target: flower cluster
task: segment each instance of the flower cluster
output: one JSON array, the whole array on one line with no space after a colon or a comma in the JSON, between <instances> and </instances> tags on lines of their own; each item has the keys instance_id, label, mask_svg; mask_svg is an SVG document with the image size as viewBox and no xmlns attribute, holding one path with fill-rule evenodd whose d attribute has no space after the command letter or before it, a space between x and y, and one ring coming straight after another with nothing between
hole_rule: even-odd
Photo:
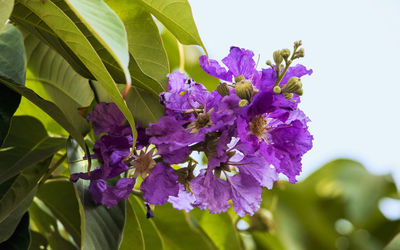
<instances>
[{"instance_id":1,"label":"flower cluster","mask_svg":"<svg viewBox=\"0 0 400 250\"><path fill-rule=\"evenodd\" d=\"M257 71L253 51L235 47L231 48L228 56L222 60L226 67L202 55L199 63L205 72L220 79L221 83L215 91L210 92L202 85L178 72L169 74L169 90L160 95L161 102L165 107L165 115L145 130L139 130L139 138L134 155L127 159L132 142L129 126L124 124L125 119L114 104L99 103L87 119L93 122L94 131L99 134L105 134L95 143L94 155L101 163L101 167L91 172L71 175L72 181L82 178L91 180L90 191L95 202L104 204L109 207L115 205L119 200L127 197L134 187L136 178L143 178L140 189L146 202L157 205L169 202L177 209L191 210L194 206L203 209L209 209L210 213L225 212L233 203L233 208L239 216L251 215L260 208L262 187L272 188L274 182L278 180L278 173L286 175L290 183L294 183L301 170L301 158L312 146L313 137L309 133L307 125L309 119L298 107L302 93L301 77L312 72L301 65L290 66L294 60L304 55L300 42L296 42L292 56L289 50L281 50L274 53L274 65L268 60L269 68ZM197 163L192 157L194 151L204 154L208 162L206 167ZM115 186L107 185L107 180L128 171L128 178L119 178Z\"/></svg>"}]
</instances>

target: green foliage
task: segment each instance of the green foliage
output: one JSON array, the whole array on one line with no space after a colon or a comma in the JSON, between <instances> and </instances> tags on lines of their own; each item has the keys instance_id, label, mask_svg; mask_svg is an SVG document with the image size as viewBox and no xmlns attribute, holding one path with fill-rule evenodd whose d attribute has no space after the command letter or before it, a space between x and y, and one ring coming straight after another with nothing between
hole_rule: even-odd
<instances>
[{"instance_id":1,"label":"green foliage","mask_svg":"<svg viewBox=\"0 0 400 250\"><path fill-rule=\"evenodd\" d=\"M0 82L5 81L12 81L19 84L24 85L25 81L25 59L23 47L21 40L21 34L16 28L11 25L7 25L3 32L0 35L0 52L1 50L0 65ZM0 85L0 99L2 100L2 104L0 107L0 147L7 134L9 128L10 120L19 105L21 99L20 95L9 89L5 85ZM8 18L9 13L7 11L8 6L4 6L4 10L2 6L1 14ZM0 31L4 28L1 26ZM8 1L8 3L12 3L12 1ZM11 12L10 8L9 12Z\"/></svg>"},{"instance_id":2,"label":"green foliage","mask_svg":"<svg viewBox=\"0 0 400 250\"><path fill-rule=\"evenodd\" d=\"M118 205L109 209L103 206L96 205L91 198L88 189L89 181L83 180L78 180L74 185L76 189L79 200L81 223L82 249L117 249L120 243L125 221L125 201L121 201ZM67 144L67 157L71 173L87 171L87 162L82 160L84 153L75 141L70 139Z\"/></svg>"},{"instance_id":3,"label":"green foliage","mask_svg":"<svg viewBox=\"0 0 400 250\"><path fill-rule=\"evenodd\" d=\"M18 225L13 234L7 241L0 243L0 249L17 250L24 249L28 249L28 248L30 244L29 221L29 214L25 213L22 218Z\"/></svg>"},{"instance_id":4,"label":"green foliage","mask_svg":"<svg viewBox=\"0 0 400 250\"><path fill-rule=\"evenodd\" d=\"M304 180L294 185L281 181L271 190L264 190L262 208L252 217L240 218L231 210L223 214L211 214L207 211L195 209L189 213L175 209L169 204L153 207L154 218L146 218L147 210L139 191L135 190L128 199L109 209L94 203L88 192L89 181L81 180L73 184L67 180L69 174L88 171L90 161L84 160L85 155L90 157L94 135L85 116L97 102L116 102L132 127L135 136L135 122L146 128L150 122L156 122L165 112L159 101L159 94L168 88L167 74L178 69L213 91L220 81L205 73L200 67L198 58L206 49L200 38L187 0L15 0L0 0L0 232L0 249L103 249L347 249L399 249L399 235L392 238L400 229L400 221L386 219L377 206L384 197L400 198L391 176L378 176L368 173L362 165L350 160L337 160L327 164ZM98 161L94 160L91 169L99 167ZM132 87L126 88L131 81ZM4 24L10 18L10 24Z\"/></svg>"}]
</instances>

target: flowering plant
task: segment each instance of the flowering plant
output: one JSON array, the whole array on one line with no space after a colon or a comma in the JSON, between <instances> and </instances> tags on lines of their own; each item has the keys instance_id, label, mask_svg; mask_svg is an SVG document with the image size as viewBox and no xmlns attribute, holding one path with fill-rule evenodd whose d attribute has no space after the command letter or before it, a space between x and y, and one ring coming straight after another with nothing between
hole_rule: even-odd
<instances>
[{"instance_id":1,"label":"flowering plant","mask_svg":"<svg viewBox=\"0 0 400 250\"><path fill-rule=\"evenodd\" d=\"M301 41L294 43L294 50L291 58L289 49L274 52L274 65L269 61L270 68L257 71L252 51L231 46L229 55L222 60L228 69L221 66L217 61L209 59L205 56L200 57L200 63L205 72L222 80L215 91L210 92L201 84L179 72L175 72L168 75L169 82L168 91L160 93L160 100L165 108L165 115L146 129L138 128L138 138L133 155L129 156L130 149L133 145L129 125L124 124L125 118L114 103L99 103L86 118L93 123L95 134L103 134L101 138L95 142L93 157L101 161L101 167L89 173L72 174L71 180L75 182L78 178L91 179L89 190L94 201L110 207L117 205L120 199L128 198L139 175L143 180L139 188L143 193L143 199L150 204L161 205L168 201L173 204L174 208L189 211L194 207L209 209L210 213L220 213L225 211L232 205L227 201L232 200L234 210L240 216L247 214L253 215L260 207L262 186L271 189L279 173L285 174L291 183L296 183L296 177L301 171L301 158L312 146L312 139L307 126L308 118L298 107L302 93L301 76L313 73L302 65L290 66L293 60L304 56ZM191 155L195 151L204 154L208 162L203 169ZM130 177L119 179L115 186L107 186L106 181L125 172Z\"/></svg>"}]
</instances>

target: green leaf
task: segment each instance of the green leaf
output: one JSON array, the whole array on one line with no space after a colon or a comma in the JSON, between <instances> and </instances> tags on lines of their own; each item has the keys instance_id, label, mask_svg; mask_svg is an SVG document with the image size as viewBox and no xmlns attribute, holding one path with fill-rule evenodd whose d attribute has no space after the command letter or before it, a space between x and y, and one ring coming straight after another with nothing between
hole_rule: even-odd
<instances>
[{"instance_id":1,"label":"green leaf","mask_svg":"<svg viewBox=\"0 0 400 250\"><path fill-rule=\"evenodd\" d=\"M80 230L81 222L79 207L79 204L76 196L76 192L74 188L72 183L68 181L60 180L62 181L54 181L48 182L41 186L40 186L36 195L51 211L58 220L63 224L65 228L71 235L74 239L77 244L81 243L81 234Z\"/></svg>"},{"instance_id":2,"label":"green leaf","mask_svg":"<svg viewBox=\"0 0 400 250\"><path fill-rule=\"evenodd\" d=\"M119 250L127 250L132 249L132 246L135 246L135 249L146 249L144 237L142 229L140 222L136 213L140 212L142 211L135 211L130 202L126 202L126 209L125 207L126 212L125 225L123 230L122 241Z\"/></svg>"},{"instance_id":3,"label":"green leaf","mask_svg":"<svg viewBox=\"0 0 400 250\"><path fill-rule=\"evenodd\" d=\"M37 119L43 124L50 136L68 137L69 133L58 123L49 115L33 103L26 98L22 96L20 104L17 110L14 115L16 116L29 115ZM13 90L12 92L16 94ZM0 84L0 86L4 86L2 85Z\"/></svg>"},{"instance_id":4,"label":"green leaf","mask_svg":"<svg viewBox=\"0 0 400 250\"><path fill-rule=\"evenodd\" d=\"M90 130L89 126L86 120L79 114L78 108L90 106L94 96L87 79L76 73L64 58L33 35L25 32L25 45L28 64L28 70L26 80L26 87L30 88L43 98L54 103L62 110L64 114L74 126L78 130L84 135Z\"/></svg>"},{"instance_id":5,"label":"green leaf","mask_svg":"<svg viewBox=\"0 0 400 250\"><path fill-rule=\"evenodd\" d=\"M32 189L36 188L39 181L46 171L50 163L51 158L44 161L33 166L29 167L25 169L19 174L5 193L0 199L0 223L8 216L13 212L26 197Z\"/></svg>"},{"instance_id":6,"label":"green leaf","mask_svg":"<svg viewBox=\"0 0 400 250\"><path fill-rule=\"evenodd\" d=\"M22 36L18 30L12 25L7 25L3 32L0 35L0 79L10 79L23 85L25 81L25 62L24 49L22 41ZM5 85L0 85L0 98L1 102L0 109L0 146L1 146L8 132L11 118L18 107L21 99L20 95L9 89ZM5 1L0 1L1 10L0 11L0 22L2 21L1 14L6 14L9 3L13 3L13 1L6 1L6 3L1 3ZM0 33L2 29L3 23L0 23ZM11 12L12 6L9 11Z\"/></svg>"},{"instance_id":7,"label":"green leaf","mask_svg":"<svg viewBox=\"0 0 400 250\"><path fill-rule=\"evenodd\" d=\"M129 50L133 58L134 62L131 61L132 64L136 64L140 70L144 74L152 78L150 79L143 77L131 67L131 72L135 72L132 76L134 81L138 82L139 85L147 85L158 93L167 89L167 85L166 76L169 72L169 66L166 52L161 39L158 28L151 15L140 6L132 1L128 0L106 0L106 2L118 15L124 23L128 37Z\"/></svg>"},{"instance_id":8,"label":"green leaf","mask_svg":"<svg viewBox=\"0 0 400 250\"><path fill-rule=\"evenodd\" d=\"M29 214L25 213L22 218L18 225L13 234L7 241L0 243L0 249L14 250L27 249L29 249L28 248L30 244L29 221Z\"/></svg>"},{"instance_id":9,"label":"green leaf","mask_svg":"<svg viewBox=\"0 0 400 250\"><path fill-rule=\"evenodd\" d=\"M180 210L174 209L171 204L167 203L156 207L154 213L154 218L152 219L157 227L165 243L166 249L216 249L215 245L210 240L202 231L195 227L195 226L191 220L190 215Z\"/></svg>"},{"instance_id":10,"label":"green leaf","mask_svg":"<svg viewBox=\"0 0 400 250\"><path fill-rule=\"evenodd\" d=\"M26 62L25 55L25 51L23 42L23 38L18 30L10 24L5 31L0 37L3 37L4 46L0 46L0 53L2 56L0 60L1 64L0 71L0 83L6 86L13 91L24 96L46 112L51 116L69 132L80 144L85 149L87 149L83 138L81 134L69 121L58 107L52 103L43 99L31 90L23 86L25 82L25 66Z\"/></svg>"},{"instance_id":11,"label":"green leaf","mask_svg":"<svg viewBox=\"0 0 400 250\"><path fill-rule=\"evenodd\" d=\"M25 81L26 62L24 46L23 42L23 38L19 30L9 23L4 30L0 35L0 60L1 64L0 69L0 79L6 79L11 80L19 84L24 85Z\"/></svg>"},{"instance_id":12,"label":"green leaf","mask_svg":"<svg viewBox=\"0 0 400 250\"><path fill-rule=\"evenodd\" d=\"M398 233L388 244L384 249L385 250L396 250L400 249L400 233Z\"/></svg>"},{"instance_id":13,"label":"green leaf","mask_svg":"<svg viewBox=\"0 0 400 250\"><path fill-rule=\"evenodd\" d=\"M132 87L128 93L126 97L126 102L130 110L134 116L136 122L141 123L141 127L147 127L150 122L156 123L159 118L163 116L165 111L163 106L160 102L160 97L149 92L136 87ZM97 83L93 82L94 87L100 102L110 102L112 101L106 94L103 88ZM124 88L124 84L117 84L121 92L122 92Z\"/></svg>"},{"instance_id":14,"label":"green leaf","mask_svg":"<svg viewBox=\"0 0 400 250\"><path fill-rule=\"evenodd\" d=\"M135 0L139 3L150 12L165 26L170 30L179 41L183 44L189 45L189 44L202 46L205 51L205 48L201 40L199 35L192 15L192 11L190 6L187 0Z\"/></svg>"},{"instance_id":15,"label":"green leaf","mask_svg":"<svg viewBox=\"0 0 400 250\"><path fill-rule=\"evenodd\" d=\"M31 217L31 222L33 226L37 228L39 232L43 233L51 248L53 249L72 250L72 249L76 250L77 248L67 239L63 238L57 224L57 220L53 216L46 206L35 200L29 208L29 213Z\"/></svg>"},{"instance_id":16,"label":"green leaf","mask_svg":"<svg viewBox=\"0 0 400 250\"><path fill-rule=\"evenodd\" d=\"M82 242L82 249L110 249L112 250L117 249L120 243L124 226L125 218L125 201L120 201L117 206L108 209L104 206L94 204L88 189L89 185L89 181L83 180L79 180L73 185L76 187L80 201L81 222ZM71 173L83 172L87 171L87 165L86 161L82 161L84 154L75 141L70 138L67 143L67 157Z\"/></svg>"},{"instance_id":17,"label":"green leaf","mask_svg":"<svg viewBox=\"0 0 400 250\"><path fill-rule=\"evenodd\" d=\"M0 33L1 33L6 23L6 22L9 18L13 9L14 1L15 0L0 0L0 7L1 5L0 12Z\"/></svg>"},{"instance_id":18,"label":"green leaf","mask_svg":"<svg viewBox=\"0 0 400 250\"><path fill-rule=\"evenodd\" d=\"M166 249L164 240L161 235L154 222L153 219L146 218L146 209L144 206L144 201L139 198L135 196L131 195L129 198L129 202L135 212L142 230L143 235L144 239L144 243L145 249L151 250Z\"/></svg>"},{"instance_id":19,"label":"green leaf","mask_svg":"<svg viewBox=\"0 0 400 250\"><path fill-rule=\"evenodd\" d=\"M63 10L65 10L65 4L60 7L51 1L47 1L44 3L40 0L31 1L29 0L18 0L24 9L13 13L13 17L18 21L22 23L24 20L23 10L26 14L26 9L34 14L39 18L34 21L37 27L40 27L42 22L51 29L54 34L63 41L66 45L80 60L110 96L113 101L123 113L130 124L132 129L134 144L137 136L133 117L121 95L113 79L103 63L101 58L87 37L96 37L100 34L96 26L85 27L95 33L84 34ZM89 13L85 12L91 10L85 9L80 13L82 18L87 18L81 21L85 24L92 25L92 21L87 20ZM66 3L75 11L79 11L75 7L79 6L80 1L74 1ZM103 31L111 32L103 39L107 39L113 33L107 25ZM109 46L111 41L107 40L108 48L112 48L113 51L109 52L115 54L115 46ZM112 16L116 14L111 14L104 19L114 19ZM118 61L122 62L121 58L113 58ZM99 7L105 4L99 1ZM120 30L117 26L117 31L120 32ZM122 43L126 42L123 39Z\"/></svg>"},{"instance_id":20,"label":"green leaf","mask_svg":"<svg viewBox=\"0 0 400 250\"><path fill-rule=\"evenodd\" d=\"M21 220L23 216L32 202L36 189L33 189L14 210L7 218L0 223L0 243L5 241L6 240L11 237Z\"/></svg>"},{"instance_id":21,"label":"green leaf","mask_svg":"<svg viewBox=\"0 0 400 250\"><path fill-rule=\"evenodd\" d=\"M0 183L14 176L24 169L35 164L40 162L49 157L65 146L66 139L62 138L52 138L48 136L43 126L39 121L32 117L26 116L20 116L16 117L13 117L10 130L8 135L6 138L0 151L0 158L2 159L0 162ZM27 130L27 124L29 124L29 130Z\"/></svg>"},{"instance_id":22,"label":"green leaf","mask_svg":"<svg viewBox=\"0 0 400 250\"><path fill-rule=\"evenodd\" d=\"M31 238L29 249L30 250L47 249L48 243L45 237L41 234L35 231L30 230L30 240Z\"/></svg>"},{"instance_id":23,"label":"green leaf","mask_svg":"<svg viewBox=\"0 0 400 250\"><path fill-rule=\"evenodd\" d=\"M72 11L87 28L91 33L104 47L113 57L124 71L126 81L131 81L130 73L128 69L129 61L129 56L127 36L124 26L122 22L111 8L102 0L87 0L83 1L77 0L65 0L65 3L69 6Z\"/></svg>"},{"instance_id":24,"label":"green leaf","mask_svg":"<svg viewBox=\"0 0 400 250\"><path fill-rule=\"evenodd\" d=\"M153 94L133 86L126 97L126 100L128 107L134 115L136 121L141 123L143 127L147 127L150 122L154 123L158 121L158 119L164 115L164 107L160 104L159 96L153 95Z\"/></svg>"},{"instance_id":25,"label":"green leaf","mask_svg":"<svg viewBox=\"0 0 400 250\"><path fill-rule=\"evenodd\" d=\"M196 220L199 225L213 242L216 245L217 249L228 249L226 250L240 249L240 245L239 236L236 230L231 218L227 213L215 214L211 214L207 211L202 210L198 209L193 209L190 213Z\"/></svg>"}]
</instances>

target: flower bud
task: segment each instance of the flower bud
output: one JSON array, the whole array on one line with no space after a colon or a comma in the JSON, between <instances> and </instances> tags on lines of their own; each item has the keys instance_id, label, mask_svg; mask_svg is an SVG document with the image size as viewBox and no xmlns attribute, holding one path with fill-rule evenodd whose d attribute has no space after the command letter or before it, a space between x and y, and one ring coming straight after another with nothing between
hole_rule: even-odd
<instances>
[{"instance_id":1,"label":"flower bud","mask_svg":"<svg viewBox=\"0 0 400 250\"><path fill-rule=\"evenodd\" d=\"M273 53L273 58L277 66L278 66L282 63L283 59L283 57L282 57L280 52L282 51L278 50Z\"/></svg>"},{"instance_id":2,"label":"flower bud","mask_svg":"<svg viewBox=\"0 0 400 250\"><path fill-rule=\"evenodd\" d=\"M243 80L235 84L235 92L236 94L239 98L248 100L250 102L253 96L254 92L252 83L248 80Z\"/></svg>"},{"instance_id":3,"label":"flower bud","mask_svg":"<svg viewBox=\"0 0 400 250\"><path fill-rule=\"evenodd\" d=\"M281 89L279 86L275 86L273 89L273 92L276 94L280 94L282 90Z\"/></svg>"},{"instance_id":4,"label":"flower bud","mask_svg":"<svg viewBox=\"0 0 400 250\"><path fill-rule=\"evenodd\" d=\"M304 49L302 48L300 49L298 49L300 50L296 52L294 58L303 58L304 56Z\"/></svg>"},{"instance_id":5,"label":"flower bud","mask_svg":"<svg viewBox=\"0 0 400 250\"><path fill-rule=\"evenodd\" d=\"M283 93L283 94L287 100L291 100L289 99L293 98L293 93Z\"/></svg>"},{"instance_id":6,"label":"flower bud","mask_svg":"<svg viewBox=\"0 0 400 250\"><path fill-rule=\"evenodd\" d=\"M285 93L294 93L298 95L302 95L303 93L301 80L297 77L293 77L289 79L288 83L282 86L282 92Z\"/></svg>"},{"instance_id":7,"label":"flower bud","mask_svg":"<svg viewBox=\"0 0 400 250\"><path fill-rule=\"evenodd\" d=\"M267 60L266 63L268 66L273 67L272 62L269 60Z\"/></svg>"},{"instance_id":8,"label":"flower bud","mask_svg":"<svg viewBox=\"0 0 400 250\"><path fill-rule=\"evenodd\" d=\"M288 49L284 49L282 50L281 50L280 54L286 61L290 55L290 50Z\"/></svg>"},{"instance_id":9,"label":"flower bud","mask_svg":"<svg viewBox=\"0 0 400 250\"><path fill-rule=\"evenodd\" d=\"M294 47L297 48L301 46L302 46L302 42L300 39L299 41L295 41L294 43Z\"/></svg>"},{"instance_id":10,"label":"flower bud","mask_svg":"<svg viewBox=\"0 0 400 250\"><path fill-rule=\"evenodd\" d=\"M238 75L240 76L235 77L235 83L237 83L243 80L245 80L245 77L242 75Z\"/></svg>"},{"instance_id":11,"label":"flower bud","mask_svg":"<svg viewBox=\"0 0 400 250\"><path fill-rule=\"evenodd\" d=\"M240 100L238 105L240 106L238 107L242 107L241 108L249 104L249 101L245 99L241 99L243 100Z\"/></svg>"},{"instance_id":12,"label":"flower bud","mask_svg":"<svg viewBox=\"0 0 400 250\"><path fill-rule=\"evenodd\" d=\"M216 89L217 91L222 97L227 96L228 96L230 91L229 92L229 88L227 84L225 83L220 83L217 87Z\"/></svg>"}]
</instances>

